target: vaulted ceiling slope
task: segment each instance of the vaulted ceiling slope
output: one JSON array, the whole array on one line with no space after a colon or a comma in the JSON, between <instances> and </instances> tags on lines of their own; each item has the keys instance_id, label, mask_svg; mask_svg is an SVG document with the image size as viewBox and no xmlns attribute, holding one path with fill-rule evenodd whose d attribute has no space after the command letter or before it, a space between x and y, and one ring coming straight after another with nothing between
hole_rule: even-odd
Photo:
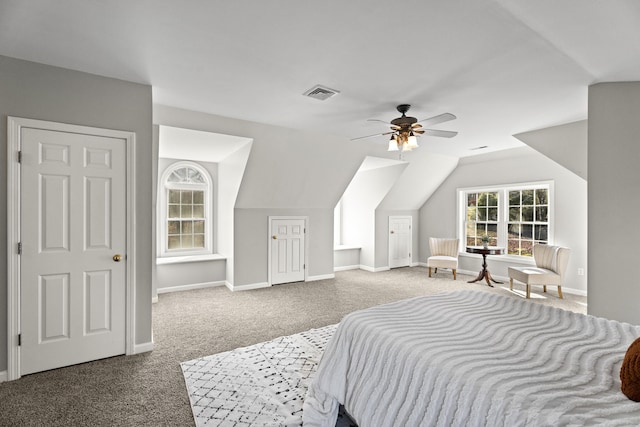
<instances>
[{"instance_id":1,"label":"vaulted ceiling slope","mask_svg":"<svg viewBox=\"0 0 640 427\"><path fill-rule=\"evenodd\" d=\"M367 122L368 117L387 121L397 116L395 106L400 103L413 104L411 113L419 119L450 111L459 117L441 128L460 131L455 139L421 138L422 149L457 157L523 145L511 135L585 119L587 112L587 86L598 81L640 81L640 3L636 0L455 0L330 0L312 3L298 0L271 2L244 0L229 1L119 0L102 1L70 0L0 0L0 54L126 80L153 85L155 103L310 132L333 133L346 139L385 130L383 123ZM340 91L340 95L322 101L305 97L301 94L318 83ZM367 140L385 150L384 137ZM486 145L485 150L471 150Z\"/></svg>"}]
</instances>

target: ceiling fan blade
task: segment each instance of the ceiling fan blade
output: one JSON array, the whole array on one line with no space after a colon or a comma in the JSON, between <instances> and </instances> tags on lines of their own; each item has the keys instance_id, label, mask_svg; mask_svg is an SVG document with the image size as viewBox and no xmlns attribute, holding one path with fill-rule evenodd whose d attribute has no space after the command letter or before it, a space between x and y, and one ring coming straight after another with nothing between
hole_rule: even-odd
<instances>
[{"instance_id":1,"label":"ceiling fan blade","mask_svg":"<svg viewBox=\"0 0 640 427\"><path fill-rule=\"evenodd\" d=\"M421 135L425 133L425 130L421 129L413 129L413 133L416 134Z\"/></svg>"},{"instance_id":2,"label":"ceiling fan blade","mask_svg":"<svg viewBox=\"0 0 640 427\"><path fill-rule=\"evenodd\" d=\"M430 126L448 121L453 120L457 118L456 116L450 113L444 113L433 117L421 120L419 122L424 124L426 126Z\"/></svg>"},{"instance_id":3,"label":"ceiling fan blade","mask_svg":"<svg viewBox=\"0 0 640 427\"><path fill-rule=\"evenodd\" d=\"M394 131L389 131L391 132L380 133L359 137L353 138L349 140L352 141L368 138L377 136L381 136L388 135L396 132Z\"/></svg>"},{"instance_id":4,"label":"ceiling fan blade","mask_svg":"<svg viewBox=\"0 0 640 427\"><path fill-rule=\"evenodd\" d=\"M411 123L411 128L415 130L415 129L422 128L423 125L419 123L413 123L412 125Z\"/></svg>"},{"instance_id":5,"label":"ceiling fan blade","mask_svg":"<svg viewBox=\"0 0 640 427\"><path fill-rule=\"evenodd\" d=\"M429 129L425 129L424 132L426 135L439 137L450 138L454 137L459 133L454 131L439 130Z\"/></svg>"},{"instance_id":6,"label":"ceiling fan blade","mask_svg":"<svg viewBox=\"0 0 640 427\"><path fill-rule=\"evenodd\" d=\"M390 123L389 122L377 119L367 119L367 121L380 122L385 124L391 127L391 129L399 130L400 128L401 127Z\"/></svg>"}]
</instances>

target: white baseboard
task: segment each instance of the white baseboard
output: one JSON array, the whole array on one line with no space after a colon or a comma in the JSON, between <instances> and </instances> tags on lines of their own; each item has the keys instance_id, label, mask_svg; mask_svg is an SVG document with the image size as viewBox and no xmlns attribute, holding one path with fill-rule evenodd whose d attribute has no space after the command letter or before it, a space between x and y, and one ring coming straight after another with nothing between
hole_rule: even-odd
<instances>
[{"instance_id":1,"label":"white baseboard","mask_svg":"<svg viewBox=\"0 0 640 427\"><path fill-rule=\"evenodd\" d=\"M0 371L0 382L6 382L8 379L8 375L7 371Z\"/></svg>"},{"instance_id":2,"label":"white baseboard","mask_svg":"<svg viewBox=\"0 0 640 427\"><path fill-rule=\"evenodd\" d=\"M170 287L160 288L156 289L158 294L174 292L185 291L190 290L207 288L220 286L224 286L226 282L224 281L218 281L216 282L210 282L191 284Z\"/></svg>"},{"instance_id":3,"label":"white baseboard","mask_svg":"<svg viewBox=\"0 0 640 427\"><path fill-rule=\"evenodd\" d=\"M360 265L350 265L352 266L348 266L334 267L334 272L341 271L351 270L355 269L359 269L361 268Z\"/></svg>"},{"instance_id":4,"label":"white baseboard","mask_svg":"<svg viewBox=\"0 0 640 427\"><path fill-rule=\"evenodd\" d=\"M263 288L270 287L271 285L267 282L262 282L244 285L236 286L238 285L233 285L228 282L225 282L225 286L232 291L242 291Z\"/></svg>"},{"instance_id":5,"label":"white baseboard","mask_svg":"<svg viewBox=\"0 0 640 427\"><path fill-rule=\"evenodd\" d=\"M152 297L152 304L154 304L158 302L159 300L157 295L154 297Z\"/></svg>"},{"instance_id":6,"label":"white baseboard","mask_svg":"<svg viewBox=\"0 0 640 427\"><path fill-rule=\"evenodd\" d=\"M133 354L138 354L152 351L154 346L153 342L146 342L148 343L136 344L134 346L132 355Z\"/></svg>"},{"instance_id":7,"label":"white baseboard","mask_svg":"<svg viewBox=\"0 0 640 427\"><path fill-rule=\"evenodd\" d=\"M331 279L335 278L335 274L326 274L324 275L308 276L306 280L307 282L323 280Z\"/></svg>"},{"instance_id":8,"label":"white baseboard","mask_svg":"<svg viewBox=\"0 0 640 427\"><path fill-rule=\"evenodd\" d=\"M389 271L391 269L387 266L375 268L368 266L364 265L360 265L359 268L366 271L373 272Z\"/></svg>"},{"instance_id":9,"label":"white baseboard","mask_svg":"<svg viewBox=\"0 0 640 427\"><path fill-rule=\"evenodd\" d=\"M417 266L425 267L428 267L427 263L425 262L419 262L418 261Z\"/></svg>"}]
</instances>

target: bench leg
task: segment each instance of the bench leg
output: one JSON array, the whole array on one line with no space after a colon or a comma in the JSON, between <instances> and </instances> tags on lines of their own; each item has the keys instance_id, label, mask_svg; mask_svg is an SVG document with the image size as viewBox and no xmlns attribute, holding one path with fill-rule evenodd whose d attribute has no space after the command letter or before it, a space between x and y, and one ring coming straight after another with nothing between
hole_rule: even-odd
<instances>
[{"instance_id":1,"label":"bench leg","mask_svg":"<svg viewBox=\"0 0 640 427\"><path fill-rule=\"evenodd\" d=\"M510 289L512 292L513 288L513 278L510 278Z\"/></svg>"},{"instance_id":2,"label":"bench leg","mask_svg":"<svg viewBox=\"0 0 640 427\"><path fill-rule=\"evenodd\" d=\"M428 267L428 273L429 277L432 277L432 267Z\"/></svg>"},{"instance_id":3,"label":"bench leg","mask_svg":"<svg viewBox=\"0 0 640 427\"><path fill-rule=\"evenodd\" d=\"M528 283L526 286L526 298L529 299L530 297L530 286Z\"/></svg>"},{"instance_id":4,"label":"bench leg","mask_svg":"<svg viewBox=\"0 0 640 427\"><path fill-rule=\"evenodd\" d=\"M543 285L543 292L546 293L547 291L547 286L545 285Z\"/></svg>"},{"instance_id":5,"label":"bench leg","mask_svg":"<svg viewBox=\"0 0 640 427\"><path fill-rule=\"evenodd\" d=\"M563 295L562 293L561 286L558 286L558 290L559 298L562 299L563 299Z\"/></svg>"},{"instance_id":6,"label":"bench leg","mask_svg":"<svg viewBox=\"0 0 640 427\"><path fill-rule=\"evenodd\" d=\"M456 269L452 269L453 275L454 280L456 280Z\"/></svg>"}]
</instances>

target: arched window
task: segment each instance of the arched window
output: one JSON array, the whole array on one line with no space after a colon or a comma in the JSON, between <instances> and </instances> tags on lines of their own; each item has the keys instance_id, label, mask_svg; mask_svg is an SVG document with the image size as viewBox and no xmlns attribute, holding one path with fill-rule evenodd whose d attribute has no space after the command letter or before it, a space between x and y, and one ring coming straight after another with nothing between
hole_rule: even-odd
<instances>
[{"instance_id":1,"label":"arched window","mask_svg":"<svg viewBox=\"0 0 640 427\"><path fill-rule=\"evenodd\" d=\"M159 222L161 256L169 256L203 254L212 254L212 181L206 170L196 163L188 162L178 162L169 166L163 175L160 194L160 204L161 218Z\"/></svg>"}]
</instances>

